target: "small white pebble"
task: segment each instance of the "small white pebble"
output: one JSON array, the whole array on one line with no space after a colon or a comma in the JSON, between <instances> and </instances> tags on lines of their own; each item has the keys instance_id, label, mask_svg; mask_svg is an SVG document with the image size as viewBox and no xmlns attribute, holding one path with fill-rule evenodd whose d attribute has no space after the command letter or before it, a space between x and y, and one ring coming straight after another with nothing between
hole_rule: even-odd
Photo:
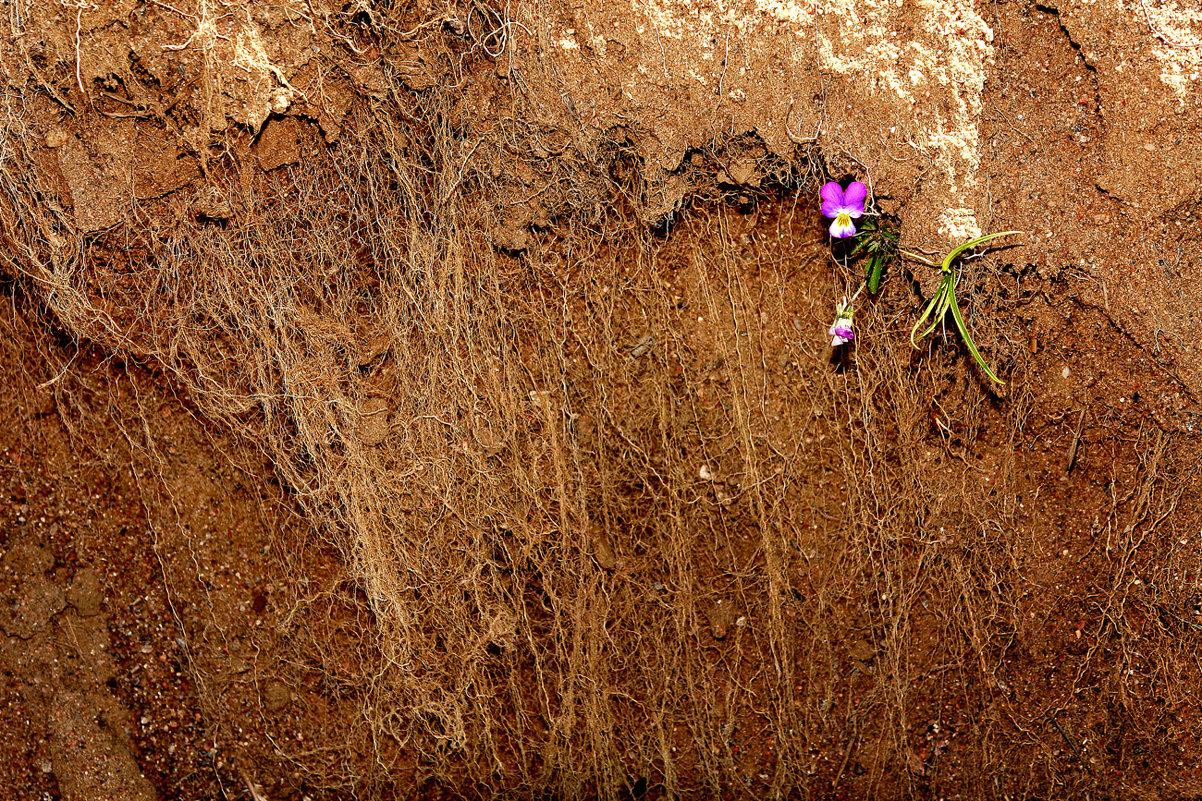
<instances>
[{"instance_id":1,"label":"small white pebble","mask_svg":"<svg viewBox=\"0 0 1202 801\"><path fill-rule=\"evenodd\" d=\"M1061 371L1061 375L1063 379L1067 379L1071 375L1071 371L1069 367L1065 366Z\"/></svg>"}]
</instances>

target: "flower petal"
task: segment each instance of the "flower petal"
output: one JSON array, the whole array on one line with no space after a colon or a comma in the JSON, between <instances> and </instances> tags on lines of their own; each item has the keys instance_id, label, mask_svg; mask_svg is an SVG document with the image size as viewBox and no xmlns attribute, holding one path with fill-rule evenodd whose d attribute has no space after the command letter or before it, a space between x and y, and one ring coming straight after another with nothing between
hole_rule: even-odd
<instances>
[{"instance_id":1,"label":"flower petal","mask_svg":"<svg viewBox=\"0 0 1202 801\"><path fill-rule=\"evenodd\" d=\"M844 206L849 207L849 214L854 218L858 218L864 212L864 205L868 192L867 186L859 181L853 181L847 188L843 195Z\"/></svg>"},{"instance_id":2,"label":"flower petal","mask_svg":"<svg viewBox=\"0 0 1202 801\"><path fill-rule=\"evenodd\" d=\"M824 184L820 191L820 195L824 201L832 202L840 204L844 203L844 192L838 183L831 181Z\"/></svg>"},{"instance_id":3,"label":"flower petal","mask_svg":"<svg viewBox=\"0 0 1202 801\"><path fill-rule=\"evenodd\" d=\"M850 310L846 306L846 297L844 302L836 306L836 317L828 331L828 336L832 337L832 347L837 347L853 340L855 336Z\"/></svg>"},{"instance_id":4,"label":"flower petal","mask_svg":"<svg viewBox=\"0 0 1202 801\"><path fill-rule=\"evenodd\" d=\"M843 214L847 212L841 209L841 212L832 223L830 227L830 235L834 238L846 238L854 235L856 231L855 225L851 222L850 214L844 222Z\"/></svg>"},{"instance_id":5,"label":"flower petal","mask_svg":"<svg viewBox=\"0 0 1202 801\"><path fill-rule=\"evenodd\" d=\"M821 207L822 214L829 218L835 218L844 204L844 194L839 184L832 182L827 182L821 189L821 196L823 200Z\"/></svg>"}]
</instances>

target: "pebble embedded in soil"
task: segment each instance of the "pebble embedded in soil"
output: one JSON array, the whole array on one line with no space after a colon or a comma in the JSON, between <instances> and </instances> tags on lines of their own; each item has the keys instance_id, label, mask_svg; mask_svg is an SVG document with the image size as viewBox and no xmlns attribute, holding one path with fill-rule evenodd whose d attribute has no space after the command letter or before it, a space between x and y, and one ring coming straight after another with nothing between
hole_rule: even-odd
<instances>
[{"instance_id":1,"label":"pebble embedded in soil","mask_svg":"<svg viewBox=\"0 0 1202 801\"><path fill-rule=\"evenodd\" d=\"M264 691L264 702L268 710L272 712L278 712L285 708L290 702L292 697L290 690L284 683L277 681L271 681L267 685Z\"/></svg>"},{"instance_id":2,"label":"pebble embedded in soil","mask_svg":"<svg viewBox=\"0 0 1202 801\"><path fill-rule=\"evenodd\" d=\"M728 635L730 629L740 617L734 603L725 599L718 599L712 606L708 615L711 634L715 640L724 640Z\"/></svg>"},{"instance_id":3,"label":"pebble embedded in soil","mask_svg":"<svg viewBox=\"0 0 1202 801\"><path fill-rule=\"evenodd\" d=\"M389 410L387 400L377 397L364 400L359 409L360 419L358 427L358 433L360 440L364 445L373 446L380 444L388 435L390 428Z\"/></svg>"},{"instance_id":4,"label":"pebble embedded in soil","mask_svg":"<svg viewBox=\"0 0 1202 801\"><path fill-rule=\"evenodd\" d=\"M867 640L862 639L855 642L850 651L849 656L858 663L865 668L875 657L877 653L877 649Z\"/></svg>"},{"instance_id":5,"label":"pebble embedded in soil","mask_svg":"<svg viewBox=\"0 0 1202 801\"><path fill-rule=\"evenodd\" d=\"M616 567L617 561L609 542L603 532L595 531L593 533L592 545L594 557L601 568L608 571L612 570Z\"/></svg>"}]
</instances>

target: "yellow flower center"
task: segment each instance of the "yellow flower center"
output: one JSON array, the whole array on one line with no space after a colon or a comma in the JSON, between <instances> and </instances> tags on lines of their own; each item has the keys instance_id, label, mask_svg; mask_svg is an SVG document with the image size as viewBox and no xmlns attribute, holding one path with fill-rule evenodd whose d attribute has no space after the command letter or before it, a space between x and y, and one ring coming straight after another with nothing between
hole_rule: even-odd
<instances>
[{"instance_id":1,"label":"yellow flower center","mask_svg":"<svg viewBox=\"0 0 1202 801\"><path fill-rule=\"evenodd\" d=\"M846 212L837 214L836 221L837 226L844 229L851 225L851 216Z\"/></svg>"}]
</instances>

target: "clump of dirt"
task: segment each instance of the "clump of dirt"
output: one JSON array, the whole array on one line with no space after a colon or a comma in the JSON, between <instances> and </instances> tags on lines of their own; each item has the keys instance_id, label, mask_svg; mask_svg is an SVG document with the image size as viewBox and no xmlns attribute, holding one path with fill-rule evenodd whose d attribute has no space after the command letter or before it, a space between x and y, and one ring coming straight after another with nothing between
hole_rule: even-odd
<instances>
[{"instance_id":1,"label":"clump of dirt","mask_svg":"<svg viewBox=\"0 0 1202 801\"><path fill-rule=\"evenodd\" d=\"M27 533L4 544L15 605L4 632L38 641L42 662L9 661L22 677L66 659L85 664L53 685L106 716L45 716L52 775L63 795L210 791L181 778L202 756L163 760L156 736L178 745L205 734L204 767L217 782L288 795L386 797L402 789L615 797L695 793L1020 796L1198 786L1186 767L1200 710L1182 679L1197 678L1199 513L1193 372L1168 342L1193 320L1135 326L1109 303L1138 289L1075 259L1115 231L1136 255L1160 252L1123 220L1142 211L1088 167L1115 110L1079 91L1031 102L1076 76L1100 93L1123 70L1101 71L1053 12L1030 6L1011 16L956 1L827 16L797 3L758 4L723 16L704 4L543 10L489 6L328 9L315 3L150 4L108 9L15 5L0 169L0 255L20 298L34 297L50 319L15 339L39 343L52 325L93 356L83 365L47 345L38 377L75 441L101 443L116 431L153 547L136 583L58 567L79 533ZM999 221L1032 232L1025 245L973 262L960 290L976 337L1008 384L995 395L951 338L914 352L906 334L928 273L894 265L883 293L861 304L857 345L833 351L823 336L836 300L859 285L855 266L833 258L812 201L820 181L852 174L871 180L879 209L901 214L907 246L941 245ZM155 703L147 687L170 687L194 716L141 730L118 722ZM96 613L94 584L122 597L159 581L163 592L146 612ZM127 657L94 665L58 634L74 627ZM139 663L131 632L151 621L180 639ZM86 785L60 745L70 740L110 769ZM1167 233L1198 212L1194 195L1150 223ZM1161 138L1186 129L1198 110L1183 99ZM135 365L124 378L100 372L106 358ZM96 547L114 549L129 533L106 531ZM25 703L58 709L32 690Z\"/></svg>"}]
</instances>

